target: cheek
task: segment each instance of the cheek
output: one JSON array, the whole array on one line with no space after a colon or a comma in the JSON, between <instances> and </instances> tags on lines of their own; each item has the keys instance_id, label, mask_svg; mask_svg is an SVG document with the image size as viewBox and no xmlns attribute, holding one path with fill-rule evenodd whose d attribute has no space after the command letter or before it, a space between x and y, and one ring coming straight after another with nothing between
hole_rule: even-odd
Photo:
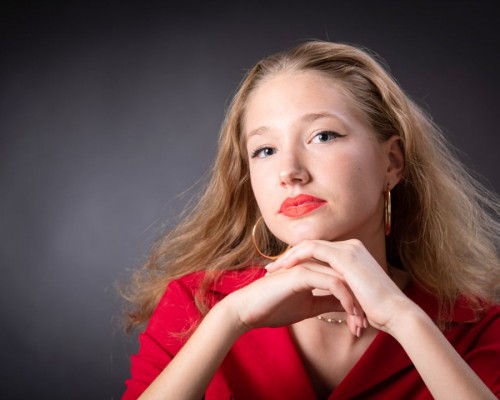
<instances>
[{"instance_id":1,"label":"cheek","mask_svg":"<svg viewBox=\"0 0 500 400\"><path fill-rule=\"evenodd\" d=\"M362 201L365 196L377 197L382 191L384 179L384 169L379 160L375 154L368 154L365 152L359 153L355 151L338 158L337 158L334 164L330 166L331 170L335 171L335 181L346 190L346 192Z\"/></svg>"},{"instance_id":2,"label":"cheek","mask_svg":"<svg viewBox=\"0 0 500 400\"><path fill-rule=\"evenodd\" d=\"M258 206L261 211L266 209L268 206L266 199L269 199L269 195L270 191L268 182L269 178L266 179L266 174L265 174L257 168L250 168L250 178L252 190Z\"/></svg>"},{"instance_id":3,"label":"cheek","mask_svg":"<svg viewBox=\"0 0 500 400\"><path fill-rule=\"evenodd\" d=\"M383 187L385 178L383 166L375 159L359 164L356 177L353 177L353 183L356 178L356 188L354 189L358 195L357 203L360 208L360 213L365 207L367 212L375 212L379 208L380 202L383 196Z\"/></svg>"}]
</instances>

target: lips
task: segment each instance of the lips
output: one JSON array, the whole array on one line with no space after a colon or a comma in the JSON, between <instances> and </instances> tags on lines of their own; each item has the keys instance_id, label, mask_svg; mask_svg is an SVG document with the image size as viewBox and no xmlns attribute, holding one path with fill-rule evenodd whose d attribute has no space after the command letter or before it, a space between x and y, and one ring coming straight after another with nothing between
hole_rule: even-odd
<instances>
[{"instance_id":1,"label":"lips","mask_svg":"<svg viewBox=\"0 0 500 400\"><path fill-rule=\"evenodd\" d=\"M279 213L284 215L288 217L300 217L304 215L308 214L313 211L326 204L325 200L306 194L302 194L295 197L285 199L280 208Z\"/></svg>"}]
</instances>

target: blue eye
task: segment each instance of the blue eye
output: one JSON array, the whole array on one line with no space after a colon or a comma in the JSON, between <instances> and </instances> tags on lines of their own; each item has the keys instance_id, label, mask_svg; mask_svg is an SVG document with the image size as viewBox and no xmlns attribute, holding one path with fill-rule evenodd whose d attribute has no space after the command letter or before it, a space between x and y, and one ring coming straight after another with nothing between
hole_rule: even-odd
<instances>
[{"instance_id":1,"label":"blue eye","mask_svg":"<svg viewBox=\"0 0 500 400\"><path fill-rule=\"evenodd\" d=\"M312 143L322 143L329 142L333 140L341 137L344 136L336 132L330 131L322 131L315 135L312 140Z\"/></svg>"},{"instance_id":2,"label":"blue eye","mask_svg":"<svg viewBox=\"0 0 500 400\"><path fill-rule=\"evenodd\" d=\"M251 153L251 158L265 158L270 156L276 153L276 149L275 149L271 147L260 147Z\"/></svg>"}]
</instances>

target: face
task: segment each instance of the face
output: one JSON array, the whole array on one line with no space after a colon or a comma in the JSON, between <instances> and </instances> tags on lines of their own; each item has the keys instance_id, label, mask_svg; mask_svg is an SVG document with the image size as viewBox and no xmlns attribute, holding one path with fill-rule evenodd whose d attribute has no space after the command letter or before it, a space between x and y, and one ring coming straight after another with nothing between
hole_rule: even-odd
<instances>
[{"instance_id":1,"label":"face","mask_svg":"<svg viewBox=\"0 0 500 400\"><path fill-rule=\"evenodd\" d=\"M389 183L393 187L397 182L397 178L391 175L391 159L389 142L379 143L366 122L356 110L352 101L335 81L317 72L308 72L281 73L262 82L249 98L243 121L249 160L251 183L256 200L267 226L276 237L289 244L294 245L305 239L340 240L355 238L362 240L366 244L375 237L383 237L383 193Z\"/></svg>"}]
</instances>

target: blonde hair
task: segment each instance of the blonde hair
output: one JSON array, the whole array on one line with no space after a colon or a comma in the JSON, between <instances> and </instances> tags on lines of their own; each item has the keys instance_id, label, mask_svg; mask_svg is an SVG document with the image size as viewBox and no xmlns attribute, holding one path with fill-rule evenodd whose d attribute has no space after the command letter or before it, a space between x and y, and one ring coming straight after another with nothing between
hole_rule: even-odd
<instances>
[{"instance_id":1,"label":"blonde hair","mask_svg":"<svg viewBox=\"0 0 500 400\"><path fill-rule=\"evenodd\" d=\"M221 129L219 148L208 185L195 205L178 226L155 244L144 267L136 272L126 296L133 306L128 313L128 326L132 327L147 321L170 281L190 272L206 270L204 282L196 297L197 305L203 315L208 311L206 292L209 285L225 270L238 269L260 261L251 241L251 230L260 214L251 189L245 144L242 133L242 122L248 98L262 80L284 71L317 71L335 80L346 90L375 132L380 142L398 134L405 157L404 180L392 190L392 231L386 242L388 261L404 269L417 281L439 297L443 320L459 295L466 296L477 312L487 303L496 303L500 279L500 262L497 248L500 236L500 201L471 177L453 154L440 131L420 108L408 98L376 59L366 51L349 45L317 41L302 43L289 51L273 55L260 61L248 72L233 99ZM279 252L285 245L276 240L268 245L268 250Z\"/></svg>"}]
</instances>

